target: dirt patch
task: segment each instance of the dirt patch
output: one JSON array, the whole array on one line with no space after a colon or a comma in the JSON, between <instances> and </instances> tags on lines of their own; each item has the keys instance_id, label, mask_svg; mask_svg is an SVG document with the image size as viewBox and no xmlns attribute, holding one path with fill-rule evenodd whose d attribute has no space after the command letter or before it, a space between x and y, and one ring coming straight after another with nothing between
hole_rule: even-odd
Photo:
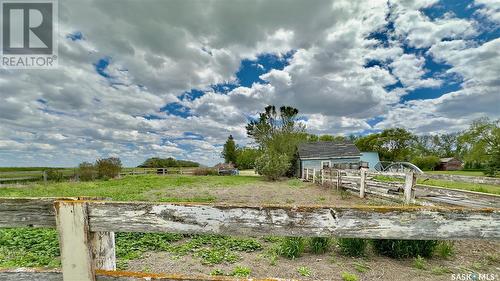
<instances>
[{"instance_id":1,"label":"dirt patch","mask_svg":"<svg viewBox=\"0 0 500 281\"><path fill-rule=\"evenodd\" d=\"M335 247L328 253L319 255L307 253L298 258L291 260L279 257L274 265L265 254L267 249L271 244L263 243L265 249L251 253L239 253L241 259L233 264L205 265L201 264L200 260L189 255L178 257L166 252L151 252L145 253L142 259L130 261L128 269L134 271L144 271L160 273L183 273L208 275L216 269L228 274L237 266L244 266L251 270L250 277L264 278L269 277L290 278L302 280L342 280L341 275L343 271L355 274L362 280L451 280L453 274L472 272L488 274L496 274L496 281L500 276L500 265L498 253L500 242L478 241L457 241L455 245L455 255L448 259L436 257L426 260L425 269L418 269L413 266L413 259L402 259L398 260L379 256L370 251L365 258L351 258L340 255ZM310 271L310 277L302 276L298 271L298 267L307 267Z\"/></svg>"},{"instance_id":2,"label":"dirt patch","mask_svg":"<svg viewBox=\"0 0 500 281\"><path fill-rule=\"evenodd\" d=\"M387 202L381 202L374 199L361 199L346 192L337 191L335 187L323 187L318 185L297 180L287 180L289 181L267 182L263 181L256 184L245 184L231 187L223 186L185 186L173 188L166 188L152 191L146 194L147 198L153 201L165 198L213 198L213 202L228 203L243 203L251 205L266 204L308 205L349 206L371 204L387 204Z\"/></svg>"}]
</instances>

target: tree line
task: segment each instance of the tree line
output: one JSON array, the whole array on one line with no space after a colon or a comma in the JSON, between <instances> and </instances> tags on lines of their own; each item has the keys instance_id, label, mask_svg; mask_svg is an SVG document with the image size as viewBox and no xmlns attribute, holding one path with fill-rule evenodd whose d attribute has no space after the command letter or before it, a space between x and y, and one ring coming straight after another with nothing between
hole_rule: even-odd
<instances>
[{"instance_id":1,"label":"tree line","mask_svg":"<svg viewBox=\"0 0 500 281\"><path fill-rule=\"evenodd\" d=\"M440 164L440 158L449 157L456 157L465 161L465 168L482 170L488 175L496 175L500 169L500 120L492 120L485 118L474 121L467 130L459 133L417 135L403 128L393 128L362 136L348 135L350 136L316 135L307 133L305 125L298 121L298 109L284 105L278 109L272 105L266 107L256 120L250 121L246 126L247 136L253 140L253 146L239 147L231 134L223 147L222 156L226 163L233 163L240 169L254 169L271 180L275 180L283 176L293 176L297 167L298 157L297 153L299 144L307 142L322 141L343 141L348 140L354 142L360 151L369 151L378 152L381 161L407 161L415 164L425 170L433 170Z\"/></svg>"}]
</instances>

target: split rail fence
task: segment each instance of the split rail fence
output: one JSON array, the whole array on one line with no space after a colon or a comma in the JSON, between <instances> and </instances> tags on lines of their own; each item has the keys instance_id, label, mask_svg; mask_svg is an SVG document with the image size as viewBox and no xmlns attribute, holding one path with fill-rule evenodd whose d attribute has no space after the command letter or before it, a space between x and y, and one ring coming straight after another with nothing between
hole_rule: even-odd
<instances>
[{"instance_id":1,"label":"split rail fence","mask_svg":"<svg viewBox=\"0 0 500 281\"><path fill-rule=\"evenodd\" d=\"M262 235L389 239L444 240L467 239L479 239L500 240L500 209L475 209L436 207L393 206L339 207L301 206L257 206L140 202L122 202L91 200L87 198L0 198L0 228L13 227L43 227L56 228L59 235L62 271L16 270L9 270L0 271L0 280L88 281L101 280L126 281L137 280L199 280L243 280L239 279L212 277L201 277L121 272L116 270L114 232L163 232L254 236Z\"/></svg>"},{"instance_id":2,"label":"split rail fence","mask_svg":"<svg viewBox=\"0 0 500 281\"><path fill-rule=\"evenodd\" d=\"M303 171L303 179L309 181L324 184L334 185L337 189L341 187L353 192L358 193L360 198L364 198L366 194L370 194L389 199L398 201L402 200L407 204L415 203L415 197L416 175L411 172L406 173L370 171L365 169L357 170L323 169L319 170L305 168ZM381 176L395 178L400 178L402 182L382 182L374 179L375 176ZM402 190L403 196L400 195Z\"/></svg>"}]
</instances>

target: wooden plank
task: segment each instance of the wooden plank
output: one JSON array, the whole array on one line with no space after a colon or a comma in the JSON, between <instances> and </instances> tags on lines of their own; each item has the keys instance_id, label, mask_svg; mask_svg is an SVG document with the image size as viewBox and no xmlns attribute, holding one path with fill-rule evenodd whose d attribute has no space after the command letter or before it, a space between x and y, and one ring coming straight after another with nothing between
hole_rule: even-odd
<instances>
[{"instance_id":1,"label":"wooden plank","mask_svg":"<svg viewBox=\"0 0 500 281\"><path fill-rule=\"evenodd\" d=\"M53 205L56 200L99 200L102 198L94 197L64 197L28 198L16 198L0 197L0 228L5 227L44 227L55 228L56 224L54 207Z\"/></svg>"},{"instance_id":2,"label":"wooden plank","mask_svg":"<svg viewBox=\"0 0 500 281\"><path fill-rule=\"evenodd\" d=\"M63 270L63 281L72 281L76 280L83 281L95 281L95 269L92 254L88 222L87 203L80 201L59 201L55 203L57 228L59 235L59 240L61 256L61 262Z\"/></svg>"},{"instance_id":3,"label":"wooden plank","mask_svg":"<svg viewBox=\"0 0 500 281\"><path fill-rule=\"evenodd\" d=\"M361 171L360 182L360 192L359 194L360 198L364 198L365 197L366 179L366 172L363 168Z\"/></svg>"},{"instance_id":4,"label":"wooden plank","mask_svg":"<svg viewBox=\"0 0 500 281\"><path fill-rule=\"evenodd\" d=\"M404 188L404 200L405 204L410 204L415 202L415 195L414 190L416 182L416 175L412 172L410 172L406 174Z\"/></svg>"},{"instance_id":5,"label":"wooden plank","mask_svg":"<svg viewBox=\"0 0 500 281\"><path fill-rule=\"evenodd\" d=\"M291 279L269 278L260 279L258 278L247 278L223 276L193 276L178 274L166 274L144 273L135 272L113 271L102 271L98 270L96 274L96 281L143 281L147 280L156 281L294 281ZM63 281L63 277L60 271L31 270L23 269L17 270L0 270L0 280L33 281ZM73 281L80 280L79 278L71 281Z\"/></svg>"},{"instance_id":6,"label":"wooden plank","mask_svg":"<svg viewBox=\"0 0 500 281\"><path fill-rule=\"evenodd\" d=\"M186 204L138 202L106 202L92 201L88 203L89 215L89 223L91 231L140 232L165 232L240 235L324 236L359 238L405 239L500 239L500 209L476 209L425 207L387 207L383 206L343 207L306 206L299 207L285 206L262 206L258 207L237 205Z\"/></svg>"},{"instance_id":7,"label":"wooden plank","mask_svg":"<svg viewBox=\"0 0 500 281\"><path fill-rule=\"evenodd\" d=\"M115 237L114 232L90 232L90 241L92 253L92 258L94 262L94 266L96 269L109 270L116 270Z\"/></svg>"}]
</instances>

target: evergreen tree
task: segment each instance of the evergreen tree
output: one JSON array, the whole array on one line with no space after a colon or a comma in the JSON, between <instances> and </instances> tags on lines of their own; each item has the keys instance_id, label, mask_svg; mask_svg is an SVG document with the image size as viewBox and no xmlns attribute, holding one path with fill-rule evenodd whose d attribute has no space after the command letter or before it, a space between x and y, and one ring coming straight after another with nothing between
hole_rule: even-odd
<instances>
[{"instance_id":1,"label":"evergreen tree","mask_svg":"<svg viewBox=\"0 0 500 281\"><path fill-rule=\"evenodd\" d=\"M237 160L237 148L234 139L232 135L229 135L229 136L226 142L223 147L223 150L222 155L225 161L225 163L231 163L235 164Z\"/></svg>"}]
</instances>

